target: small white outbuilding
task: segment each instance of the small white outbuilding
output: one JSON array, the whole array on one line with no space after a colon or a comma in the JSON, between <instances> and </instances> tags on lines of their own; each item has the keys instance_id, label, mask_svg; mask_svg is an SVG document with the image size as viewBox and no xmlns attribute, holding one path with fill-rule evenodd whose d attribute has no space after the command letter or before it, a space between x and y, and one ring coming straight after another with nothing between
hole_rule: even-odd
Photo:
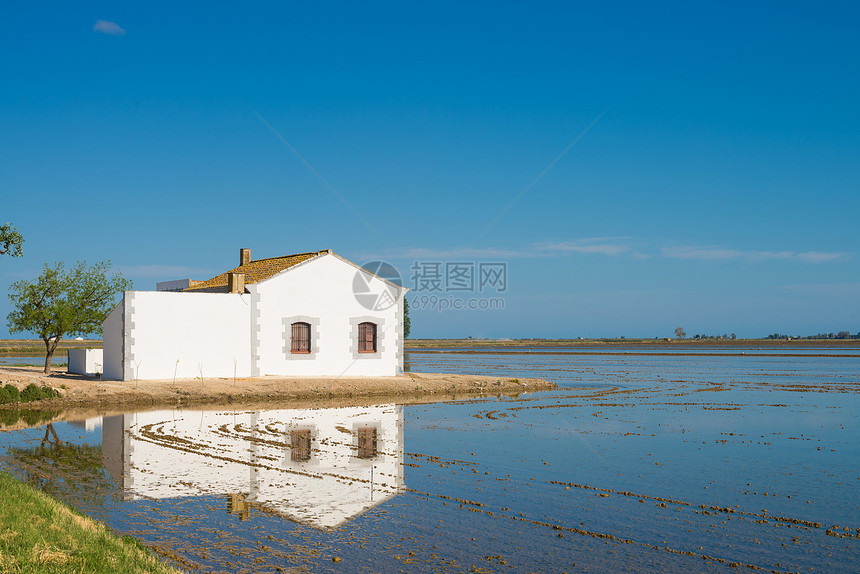
<instances>
[{"instance_id":1,"label":"small white outbuilding","mask_svg":"<svg viewBox=\"0 0 860 574\"><path fill-rule=\"evenodd\" d=\"M102 374L103 356L103 349L69 349L67 370L69 373L80 374L88 376L95 376Z\"/></svg>"},{"instance_id":2,"label":"small white outbuilding","mask_svg":"<svg viewBox=\"0 0 860 574\"><path fill-rule=\"evenodd\" d=\"M396 376L403 371L403 298L407 289L326 250L251 261L249 249L241 249L239 266L205 281L174 281L159 285L163 291L129 291L104 321L104 377L121 380L254 377L269 375L296 376Z\"/></svg>"}]
</instances>

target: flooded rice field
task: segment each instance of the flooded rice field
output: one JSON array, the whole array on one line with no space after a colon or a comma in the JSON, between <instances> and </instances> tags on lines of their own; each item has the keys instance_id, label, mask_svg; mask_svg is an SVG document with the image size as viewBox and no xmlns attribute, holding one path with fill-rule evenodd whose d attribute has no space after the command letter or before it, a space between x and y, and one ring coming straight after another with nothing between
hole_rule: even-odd
<instances>
[{"instance_id":1,"label":"flooded rice field","mask_svg":"<svg viewBox=\"0 0 860 574\"><path fill-rule=\"evenodd\" d=\"M21 365L32 366L43 366L45 363L45 356L37 357L4 357L6 356L0 358L0 366L5 365L10 366L12 365L17 366ZM67 366L67 356L58 354L52 358L51 363L53 367L63 366Z\"/></svg>"},{"instance_id":2,"label":"flooded rice field","mask_svg":"<svg viewBox=\"0 0 860 574\"><path fill-rule=\"evenodd\" d=\"M414 372L451 372L550 379L562 386L556 391L429 404L257 411L235 410L155 410L52 423L53 413L26 413L26 420L5 412L1 423L16 429L0 433L0 466L125 534L132 534L182 566L204 572L705 572L858 572L860 561L860 357L599 355L412 353L408 365Z\"/></svg>"},{"instance_id":3,"label":"flooded rice field","mask_svg":"<svg viewBox=\"0 0 860 574\"><path fill-rule=\"evenodd\" d=\"M481 346L423 347L411 350L411 354L444 353L484 354L490 352L494 354L533 354L537 353L552 354L601 354L614 355L618 354L633 355L725 355L729 356L742 355L781 356L860 356L860 346L804 346L792 347L768 345L764 343L759 346L752 345L734 346L723 345L711 346L704 346L700 344L688 345L682 343L657 344L615 345L580 345L576 346L552 345L495 345L491 347Z\"/></svg>"}]
</instances>

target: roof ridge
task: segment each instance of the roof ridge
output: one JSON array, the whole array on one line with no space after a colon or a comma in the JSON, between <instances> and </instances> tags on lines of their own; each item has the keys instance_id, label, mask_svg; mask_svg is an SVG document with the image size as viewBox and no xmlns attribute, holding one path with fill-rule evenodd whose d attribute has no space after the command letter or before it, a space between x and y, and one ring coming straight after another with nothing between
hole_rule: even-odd
<instances>
[{"instance_id":1,"label":"roof ridge","mask_svg":"<svg viewBox=\"0 0 860 574\"><path fill-rule=\"evenodd\" d=\"M249 263L264 261L274 259L281 259L290 257L294 257L303 255L320 254L331 250L321 250L317 251L313 251L297 253L285 255L250 260Z\"/></svg>"},{"instance_id":2,"label":"roof ridge","mask_svg":"<svg viewBox=\"0 0 860 574\"><path fill-rule=\"evenodd\" d=\"M252 260L217 275L209 279L188 287L183 291L219 291L227 288L229 275L236 273L241 273L245 275L245 285L253 284L267 279L303 262L318 258L323 255L332 253L331 250L321 250Z\"/></svg>"}]
</instances>

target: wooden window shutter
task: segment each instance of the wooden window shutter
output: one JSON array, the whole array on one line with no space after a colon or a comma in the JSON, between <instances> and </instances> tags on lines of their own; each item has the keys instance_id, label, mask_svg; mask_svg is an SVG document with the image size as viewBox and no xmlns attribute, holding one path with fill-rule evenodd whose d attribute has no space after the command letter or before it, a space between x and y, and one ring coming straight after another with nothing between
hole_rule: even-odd
<instances>
[{"instance_id":1,"label":"wooden window shutter","mask_svg":"<svg viewBox=\"0 0 860 574\"><path fill-rule=\"evenodd\" d=\"M377 431L375 427L360 427L357 432L358 438L358 458L368 459L376 457L377 453Z\"/></svg>"},{"instance_id":2,"label":"wooden window shutter","mask_svg":"<svg viewBox=\"0 0 860 574\"><path fill-rule=\"evenodd\" d=\"M290 432L290 436L291 460L295 462L302 462L310 460L311 456L311 435L310 430L294 430Z\"/></svg>"},{"instance_id":3,"label":"wooden window shutter","mask_svg":"<svg viewBox=\"0 0 860 574\"><path fill-rule=\"evenodd\" d=\"M377 347L376 324L369 322L366 322L359 324L358 343L359 343L358 348L359 352L376 352Z\"/></svg>"},{"instance_id":4,"label":"wooden window shutter","mask_svg":"<svg viewBox=\"0 0 860 574\"><path fill-rule=\"evenodd\" d=\"M310 353L310 324L303 322L296 322L291 325L291 353Z\"/></svg>"}]
</instances>

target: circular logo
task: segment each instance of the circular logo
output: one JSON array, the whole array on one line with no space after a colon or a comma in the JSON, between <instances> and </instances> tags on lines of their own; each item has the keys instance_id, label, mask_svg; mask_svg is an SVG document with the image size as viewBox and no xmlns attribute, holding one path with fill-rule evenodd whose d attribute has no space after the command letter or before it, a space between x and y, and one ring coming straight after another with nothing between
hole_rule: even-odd
<instances>
[{"instance_id":1,"label":"circular logo","mask_svg":"<svg viewBox=\"0 0 860 574\"><path fill-rule=\"evenodd\" d=\"M402 280L400 274L394 266L386 262L380 261L372 261L362 265L362 269L356 271L353 280L353 293L357 301L365 308L372 311L382 311L390 308L397 304Z\"/></svg>"}]
</instances>

